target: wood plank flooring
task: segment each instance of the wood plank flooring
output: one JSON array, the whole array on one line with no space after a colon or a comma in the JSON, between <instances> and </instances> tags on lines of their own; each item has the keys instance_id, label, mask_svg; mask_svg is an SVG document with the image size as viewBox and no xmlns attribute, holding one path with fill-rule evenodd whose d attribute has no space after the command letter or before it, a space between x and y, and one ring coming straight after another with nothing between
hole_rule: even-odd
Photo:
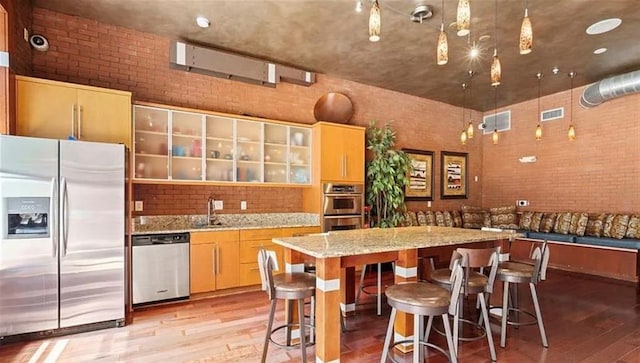
<instances>
[{"instance_id":1,"label":"wood plank flooring","mask_svg":"<svg viewBox=\"0 0 640 363\"><path fill-rule=\"evenodd\" d=\"M121 362L259 362L263 345L269 306L266 295L259 291L156 307L135 312L133 324L123 327L59 337L0 345L0 362L12 363ZM623 363L640 362L640 293L634 285L551 270L548 274L548 279L539 285L539 293L550 346L547 350L542 347L537 326L509 328L506 349L499 348L499 323L495 321L492 329L499 362L586 362L590 363L613 362ZM346 319L348 331L343 334L341 362L379 362L390 309L385 303L382 316L375 316L375 297L363 294L363 304L357 307L357 315ZM464 362L490 362L485 339L474 342L461 342L459 361ZM301 362L299 350L286 350L270 345L268 362ZM531 307L528 289L520 288L520 300L523 307ZM432 363L446 361L442 356L431 353L426 361ZM282 322L284 318L283 305L279 304L277 320ZM315 350L308 348L309 362L315 362ZM432 334L436 343L443 344L442 337ZM390 284L393 278L387 271L385 281ZM401 358L400 362L408 362L411 357Z\"/></svg>"}]
</instances>

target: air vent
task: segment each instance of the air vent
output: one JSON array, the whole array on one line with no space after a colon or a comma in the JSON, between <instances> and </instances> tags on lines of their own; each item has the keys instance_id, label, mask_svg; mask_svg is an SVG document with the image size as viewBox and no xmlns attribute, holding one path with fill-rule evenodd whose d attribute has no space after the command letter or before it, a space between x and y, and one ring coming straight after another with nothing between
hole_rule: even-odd
<instances>
[{"instance_id":1,"label":"air vent","mask_svg":"<svg viewBox=\"0 0 640 363\"><path fill-rule=\"evenodd\" d=\"M503 131L510 130L511 114L510 109L496 114L491 114L483 117L483 123L485 126L483 130L483 134L490 134L496 129L499 131Z\"/></svg>"},{"instance_id":2,"label":"air vent","mask_svg":"<svg viewBox=\"0 0 640 363\"><path fill-rule=\"evenodd\" d=\"M540 117L540 121L544 121L542 122L558 119L564 118L564 107L559 107L561 108L558 108L542 111Z\"/></svg>"}]
</instances>

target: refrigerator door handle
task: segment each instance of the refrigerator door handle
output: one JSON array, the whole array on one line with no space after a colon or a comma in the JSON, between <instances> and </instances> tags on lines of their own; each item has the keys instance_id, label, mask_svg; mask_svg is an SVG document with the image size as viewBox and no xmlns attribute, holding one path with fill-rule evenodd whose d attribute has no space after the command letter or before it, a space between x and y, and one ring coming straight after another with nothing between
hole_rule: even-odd
<instances>
[{"instance_id":1,"label":"refrigerator door handle","mask_svg":"<svg viewBox=\"0 0 640 363\"><path fill-rule=\"evenodd\" d=\"M55 258L57 253L58 241L56 226L57 221L54 219L57 214L56 205L57 195L57 188L56 177L52 178L51 179L50 204L49 209L49 213L50 217L49 217L51 229L52 243L52 257Z\"/></svg>"},{"instance_id":2,"label":"refrigerator door handle","mask_svg":"<svg viewBox=\"0 0 640 363\"><path fill-rule=\"evenodd\" d=\"M63 177L61 180L61 213L60 217L62 224L62 230L61 257L67 256L66 255L68 236L68 212L67 203L68 205L67 186L66 179Z\"/></svg>"}]
</instances>

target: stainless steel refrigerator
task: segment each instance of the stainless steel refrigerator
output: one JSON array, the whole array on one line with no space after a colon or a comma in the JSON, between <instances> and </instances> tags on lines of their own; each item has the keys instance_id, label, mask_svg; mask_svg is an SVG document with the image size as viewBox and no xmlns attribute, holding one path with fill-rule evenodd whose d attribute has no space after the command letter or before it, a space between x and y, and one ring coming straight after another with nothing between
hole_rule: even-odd
<instances>
[{"instance_id":1,"label":"stainless steel refrigerator","mask_svg":"<svg viewBox=\"0 0 640 363\"><path fill-rule=\"evenodd\" d=\"M125 197L125 152L124 145L10 136L0 136L0 310L0 339L14 335L82 326L89 327L96 324L117 326L123 324L125 311Z\"/></svg>"}]
</instances>

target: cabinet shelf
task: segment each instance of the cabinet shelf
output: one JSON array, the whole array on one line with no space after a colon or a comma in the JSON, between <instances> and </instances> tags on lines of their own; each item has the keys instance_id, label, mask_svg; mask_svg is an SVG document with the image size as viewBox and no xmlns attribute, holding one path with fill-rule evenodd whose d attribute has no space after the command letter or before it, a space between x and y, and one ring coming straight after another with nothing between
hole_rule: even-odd
<instances>
[{"instance_id":1,"label":"cabinet shelf","mask_svg":"<svg viewBox=\"0 0 640 363\"><path fill-rule=\"evenodd\" d=\"M158 131L139 129L137 129L136 131L136 135L137 134L158 135L159 136L167 137L167 132Z\"/></svg>"},{"instance_id":2,"label":"cabinet shelf","mask_svg":"<svg viewBox=\"0 0 640 363\"><path fill-rule=\"evenodd\" d=\"M200 135L196 135L177 133L172 133L172 136L175 137L193 139L201 139L201 137Z\"/></svg>"},{"instance_id":3,"label":"cabinet shelf","mask_svg":"<svg viewBox=\"0 0 640 363\"><path fill-rule=\"evenodd\" d=\"M182 160L201 161L201 157L197 157L177 156L173 155L172 158L174 160Z\"/></svg>"},{"instance_id":4,"label":"cabinet shelf","mask_svg":"<svg viewBox=\"0 0 640 363\"><path fill-rule=\"evenodd\" d=\"M206 140L216 141L223 142L227 142L232 143L233 141L233 139L231 138L217 137L211 136L206 136Z\"/></svg>"},{"instance_id":5,"label":"cabinet shelf","mask_svg":"<svg viewBox=\"0 0 640 363\"><path fill-rule=\"evenodd\" d=\"M153 158L161 158L165 159L169 156L168 155L164 154L159 154L141 153L135 153L136 157Z\"/></svg>"},{"instance_id":6,"label":"cabinet shelf","mask_svg":"<svg viewBox=\"0 0 640 363\"><path fill-rule=\"evenodd\" d=\"M286 148L287 146L287 144L285 143L281 143L265 142L264 145L270 147L279 147Z\"/></svg>"},{"instance_id":7,"label":"cabinet shelf","mask_svg":"<svg viewBox=\"0 0 640 363\"><path fill-rule=\"evenodd\" d=\"M286 166L287 164L288 163L282 162L264 162L265 166Z\"/></svg>"}]
</instances>

